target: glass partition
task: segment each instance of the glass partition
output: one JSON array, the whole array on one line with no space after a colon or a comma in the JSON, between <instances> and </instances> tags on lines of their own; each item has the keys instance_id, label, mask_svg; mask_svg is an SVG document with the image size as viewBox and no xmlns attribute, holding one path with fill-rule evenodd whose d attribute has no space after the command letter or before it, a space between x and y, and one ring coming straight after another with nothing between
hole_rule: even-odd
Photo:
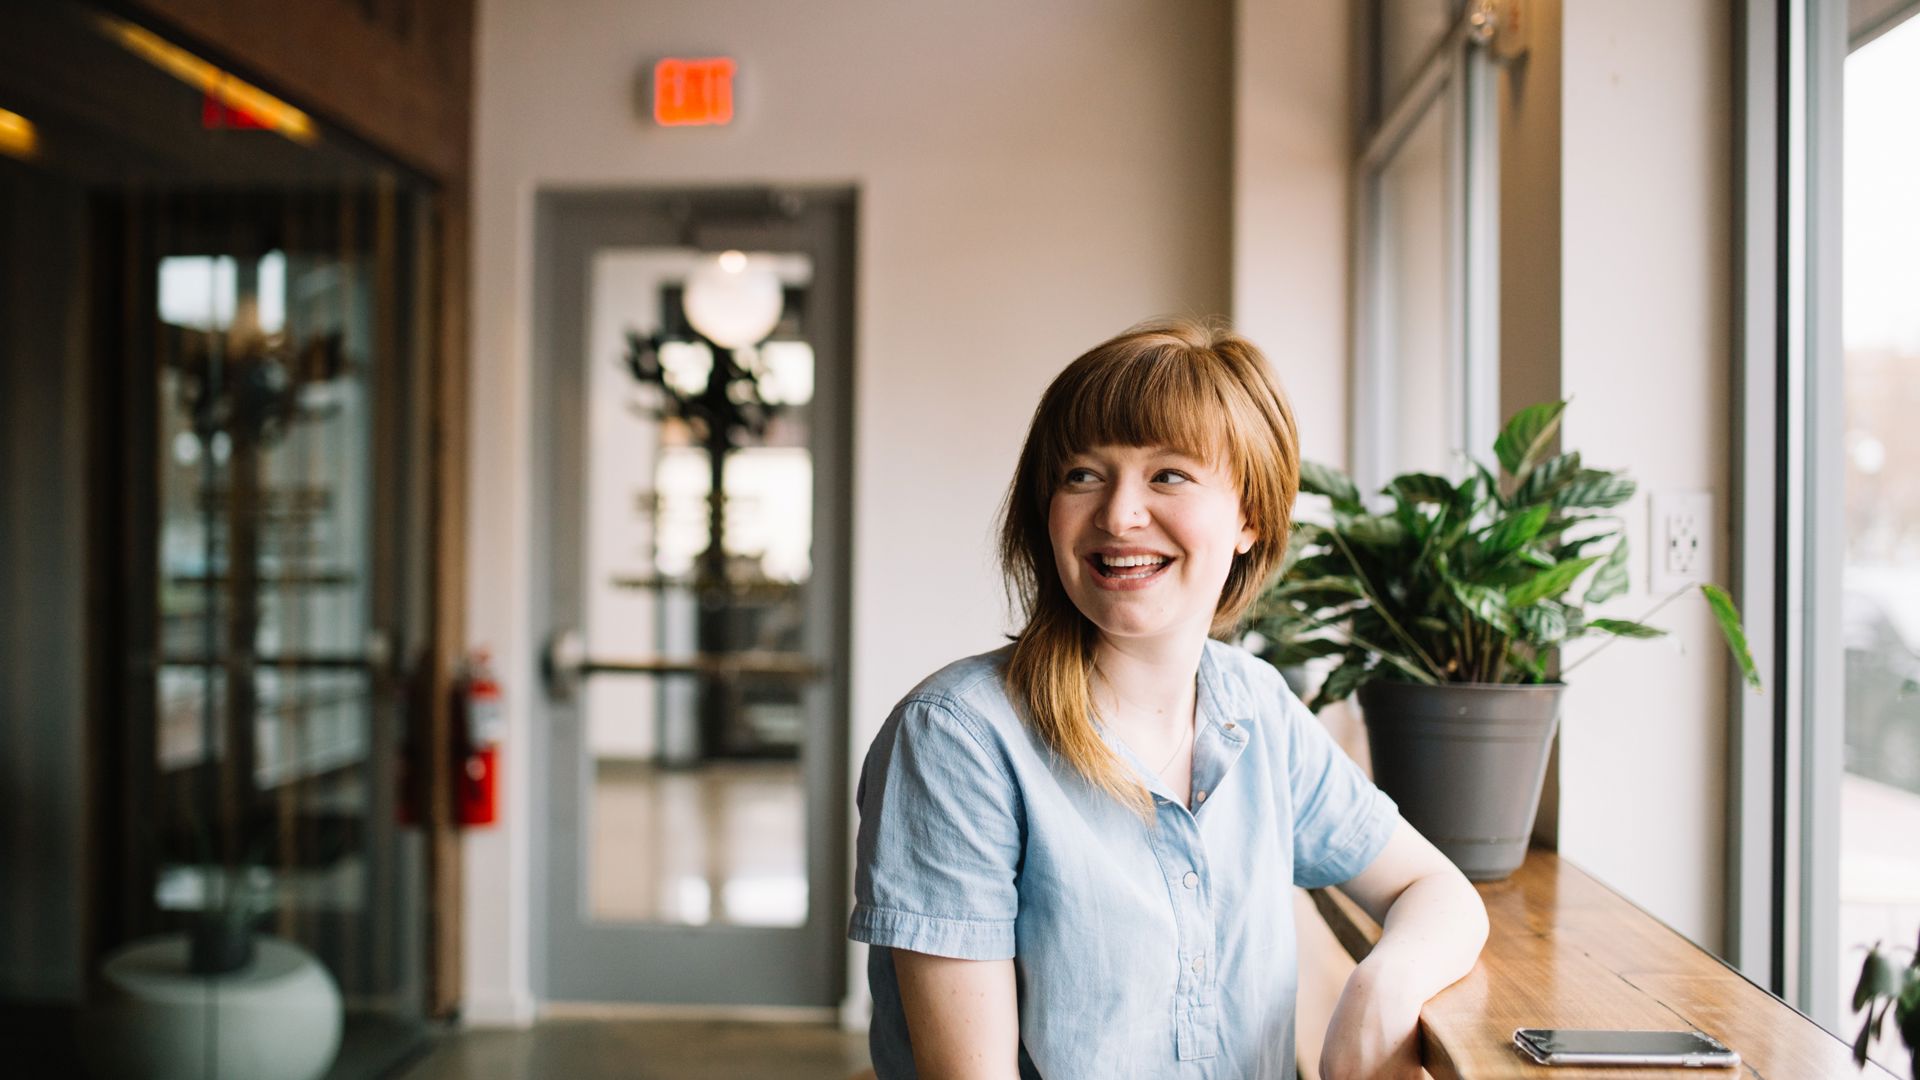
<instances>
[{"instance_id":1,"label":"glass partition","mask_svg":"<svg viewBox=\"0 0 1920 1080\"><path fill-rule=\"evenodd\" d=\"M0 426L43 422L60 437L39 447L6 442L8 478L54 469L64 482L17 485L0 556L12 568L39 549L72 551L41 591L71 619L28 650L9 637L0 667L13 676L41 657L85 673L8 712L0 745L35 755L70 783L37 787L15 773L0 779L0 816L72 820L74 842L41 851L12 830L0 845L0 931L17 941L38 921L59 943L38 968L0 954L0 1029L49 1075L382 1076L420 1044L424 1001L423 854L399 768L423 683L429 598L423 566L430 191L415 177L333 133L295 106L148 28L78 4L0 2L0 118L33 138L0 145L0 354L8 396Z\"/></svg>"}]
</instances>

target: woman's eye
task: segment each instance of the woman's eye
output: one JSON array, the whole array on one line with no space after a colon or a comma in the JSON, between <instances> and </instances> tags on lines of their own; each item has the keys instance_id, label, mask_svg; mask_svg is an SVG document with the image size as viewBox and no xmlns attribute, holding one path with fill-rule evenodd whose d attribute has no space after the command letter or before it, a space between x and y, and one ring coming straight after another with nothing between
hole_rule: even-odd
<instances>
[{"instance_id":1,"label":"woman's eye","mask_svg":"<svg viewBox=\"0 0 1920 1080\"><path fill-rule=\"evenodd\" d=\"M1190 478L1185 474L1176 470L1164 469L1153 474L1152 482L1159 484L1179 484L1188 482Z\"/></svg>"},{"instance_id":2,"label":"woman's eye","mask_svg":"<svg viewBox=\"0 0 1920 1080\"><path fill-rule=\"evenodd\" d=\"M1073 468L1068 471L1064 479L1065 484L1077 484L1089 482L1094 478L1091 470L1084 468Z\"/></svg>"}]
</instances>

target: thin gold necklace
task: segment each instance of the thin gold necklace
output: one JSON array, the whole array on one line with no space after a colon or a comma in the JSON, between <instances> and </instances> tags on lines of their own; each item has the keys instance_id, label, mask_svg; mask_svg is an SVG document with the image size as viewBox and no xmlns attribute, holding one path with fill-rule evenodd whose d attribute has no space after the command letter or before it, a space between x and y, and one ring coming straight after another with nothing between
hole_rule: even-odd
<instances>
[{"instance_id":1,"label":"thin gold necklace","mask_svg":"<svg viewBox=\"0 0 1920 1080\"><path fill-rule=\"evenodd\" d=\"M1169 757L1155 773L1163 777L1165 770L1170 767L1193 735L1194 725L1190 723L1186 732Z\"/></svg>"}]
</instances>

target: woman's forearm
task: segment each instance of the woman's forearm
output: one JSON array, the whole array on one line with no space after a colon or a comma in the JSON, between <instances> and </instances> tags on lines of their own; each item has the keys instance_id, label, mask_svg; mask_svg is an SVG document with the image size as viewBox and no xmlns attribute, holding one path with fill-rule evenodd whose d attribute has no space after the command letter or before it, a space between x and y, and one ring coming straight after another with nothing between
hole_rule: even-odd
<instances>
[{"instance_id":1,"label":"woman's forearm","mask_svg":"<svg viewBox=\"0 0 1920 1080\"><path fill-rule=\"evenodd\" d=\"M1354 974L1423 1002L1470 972L1488 935L1487 912L1478 894L1464 878L1451 868L1419 877L1396 897L1386 914L1381 938Z\"/></svg>"}]
</instances>

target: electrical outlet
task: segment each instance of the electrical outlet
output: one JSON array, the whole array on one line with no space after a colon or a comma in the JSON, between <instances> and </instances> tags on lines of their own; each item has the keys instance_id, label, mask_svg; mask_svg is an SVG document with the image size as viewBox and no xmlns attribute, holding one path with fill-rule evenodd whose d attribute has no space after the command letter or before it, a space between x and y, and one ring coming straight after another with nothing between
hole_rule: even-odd
<instances>
[{"instance_id":1,"label":"electrical outlet","mask_svg":"<svg viewBox=\"0 0 1920 1080\"><path fill-rule=\"evenodd\" d=\"M1649 551L1650 571L1649 576L1650 590L1656 596L1663 596L1692 584L1708 581L1710 574L1712 511L1712 495L1708 492L1670 492L1651 494L1649 509L1650 533Z\"/></svg>"}]
</instances>

